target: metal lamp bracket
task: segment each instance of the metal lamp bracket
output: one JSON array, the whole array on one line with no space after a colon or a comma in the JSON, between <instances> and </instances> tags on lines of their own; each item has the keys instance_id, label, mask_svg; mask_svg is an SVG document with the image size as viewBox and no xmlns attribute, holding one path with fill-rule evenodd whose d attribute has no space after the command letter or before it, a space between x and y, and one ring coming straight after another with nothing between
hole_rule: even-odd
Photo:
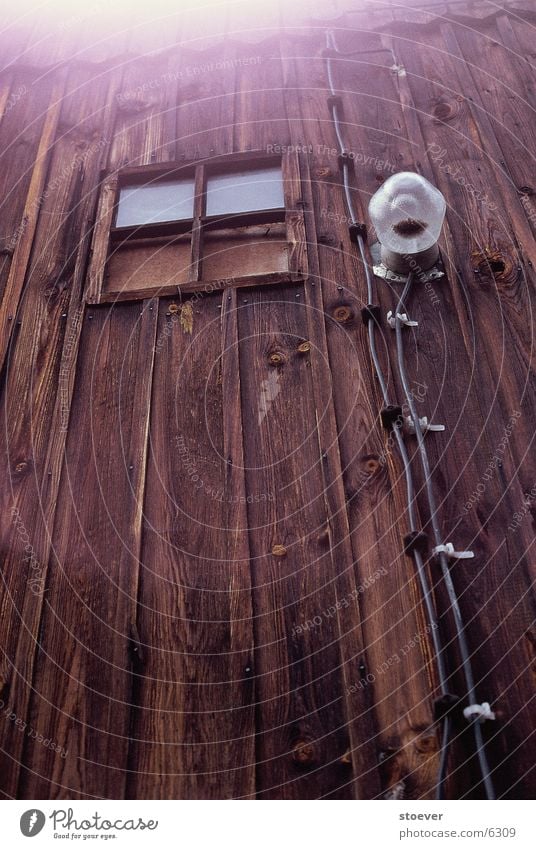
<instances>
[{"instance_id":1,"label":"metal lamp bracket","mask_svg":"<svg viewBox=\"0 0 536 849\"><path fill-rule=\"evenodd\" d=\"M407 279L407 273L400 273L387 268L381 260L381 246L379 242L376 242L370 246L370 250L373 261L373 271L376 276L394 283L405 283ZM442 278L446 275L441 266L439 261L437 264L426 270L416 271L416 277L421 283L425 283Z\"/></svg>"}]
</instances>

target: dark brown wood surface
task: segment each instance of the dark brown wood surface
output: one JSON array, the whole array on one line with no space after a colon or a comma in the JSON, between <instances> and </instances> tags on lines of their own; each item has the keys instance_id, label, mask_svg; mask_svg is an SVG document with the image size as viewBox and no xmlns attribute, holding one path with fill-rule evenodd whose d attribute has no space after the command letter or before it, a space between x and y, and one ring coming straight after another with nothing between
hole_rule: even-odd
<instances>
[{"instance_id":1,"label":"dark brown wood surface","mask_svg":"<svg viewBox=\"0 0 536 849\"><path fill-rule=\"evenodd\" d=\"M53 42L18 32L20 59L0 74L0 353L0 451L4 473L0 494L0 792L7 798L318 798L433 797L440 739L432 715L438 675L413 564L401 551L408 525L402 469L379 424L380 397L359 312L367 300L365 272L349 236L326 78L324 24L294 27L291 15L274 27L268 15L244 33L231 13L218 24L228 37L201 50L202 22L158 36L140 29L73 57L74 30ZM407 334L407 363L423 415L446 425L446 433L427 436L444 538L477 555L452 566L474 664L479 700L492 702L498 720L485 728L498 795L527 799L534 795L534 520L535 490L533 328L535 273L534 115L536 82L528 13L480 12L473 19L392 10L335 20L339 48L362 53L333 61L334 83L341 96L343 133L354 156L353 198L363 220L370 196L392 172L417 169L439 186L449 205L441 245L447 275L428 289L418 284L409 310L420 326ZM289 267L250 285L253 265L211 262L211 277L232 278L211 289L202 279L178 292L175 284L129 293L101 292L111 195L106 182L120 168L205 160L247 151L287 155L286 216ZM457 725L451 759L450 796L481 795L469 736ZM454 689L464 688L443 586L430 567ZM408 439L422 521L428 518L415 443ZM377 339L383 364L395 355L394 335L385 323ZM393 308L398 289L375 280L382 313ZM388 372L393 399L401 400L400 382Z\"/></svg>"}]
</instances>

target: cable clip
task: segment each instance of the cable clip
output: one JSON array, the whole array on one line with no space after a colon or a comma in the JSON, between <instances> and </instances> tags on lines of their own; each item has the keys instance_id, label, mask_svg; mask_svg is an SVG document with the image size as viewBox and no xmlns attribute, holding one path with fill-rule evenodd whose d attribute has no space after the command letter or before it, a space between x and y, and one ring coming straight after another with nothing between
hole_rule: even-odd
<instances>
[{"instance_id":1,"label":"cable clip","mask_svg":"<svg viewBox=\"0 0 536 849\"><path fill-rule=\"evenodd\" d=\"M409 556L412 556L415 550L425 556L428 550L428 535L422 531L413 531L405 535L403 542L404 544L404 553Z\"/></svg>"},{"instance_id":2,"label":"cable clip","mask_svg":"<svg viewBox=\"0 0 536 849\"><path fill-rule=\"evenodd\" d=\"M330 109L336 108L338 107L342 109L343 105L341 96L337 94L332 94L327 97L327 102Z\"/></svg>"},{"instance_id":3,"label":"cable clip","mask_svg":"<svg viewBox=\"0 0 536 849\"><path fill-rule=\"evenodd\" d=\"M360 237L366 242L367 236L367 231L366 224L359 222L351 222L348 228L351 241L358 244Z\"/></svg>"},{"instance_id":4,"label":"cable clip","mask_svg":"<svg viewBox=\"0 0 536 849\"><path fill-rule=\"evenodd\" d=\"M380 325L381 319L381 309L379 305L375 304L368 304L361 309L361 317L364 324L367 325L370 320L374 321L378 325Z\"/></svg>"},{"instance_id":5,"label":"cable clip","mask_svg":"<svg viewBox=\"0 0 536 849\"><path fill-rule=\"evenodd\" d=\"M445 431L445 426L438 424L430 424L427 417L419 417L419 424L423 432L441 432ZM415 425L414 421L411 416L405 418L405 423L407 431L412 434L415 434Z\"/></svg>"},{"instance_id":6,"label":"cable clip","mask_svg":"<svg viewBox=\"0 0 536 849\"><path fill-rule=\"evenodd\" d=\"M474 552L468 550L466 551L456 551L452 543L447 543L436 546L432 551L433 555L444 554L449 558L454 559L470 559L474 557Z\"/></svg>"},{"instance_id":7,"label":"cable clip","mask_svg":"<svg viewBox=\"0 0 536 849\"><path fill-rule=\"evenodd\" d=\"M483 723L488 720L495 720L496 717L494 711L491 710L489 703L484 702L481 704L471 704L463 710L463 714L466 720L470 721L477 720L481 723Z\"/></svg>"},{"instance_id":8,"label":"cable clip","mask_svg":"<svg viewBox=\"0 0 536 849\"><path fill-rule=\"evenodd\" d=\"M434 718L438 721L444 719L447 715L452 713L459 705L461 700L459 696L446 692L441 695L434 703Z\"/></svg>"},{"instance_id":9,"label":"cable clip","mask_svg":"<svg viewBox=\"0 0 536 849\"><path fill-rule=\"evenodd\" d=\"M403 420L401 407L397 405L386 405L380 412L380 417L382 425L385 429L390 430L394 427L401 427Z\"/></svg>"},{"instance_id":10,"label":"cable clip","mask_svg":"<svg viewBox=\"0 0 536 849\"><path fill-rule=\"evenodd\" d=\"M391 309L387 314L387 321L392 330L396 328L396 319L400 320L403 325L412 327L414 326L418 326L418 322L409 319L406 313L397 313L395 318Z\"/></svg>"},{"instance_id":11,"label":"cable clip","mask_svg":"<svg viewBox=\"0 0 536 849\"><path fill-rule=\"evenodd\" d=\"M349 151L345 150L338 154L338 162L341 169L343 169L345 165L351 170L355 172L355 155Z\"/></svg>"}]
</instances>

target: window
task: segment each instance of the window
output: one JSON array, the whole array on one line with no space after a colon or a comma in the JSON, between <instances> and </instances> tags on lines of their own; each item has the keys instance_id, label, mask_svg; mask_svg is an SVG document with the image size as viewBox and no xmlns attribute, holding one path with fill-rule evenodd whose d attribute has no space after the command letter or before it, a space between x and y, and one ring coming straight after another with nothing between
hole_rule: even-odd
<instances>
[{"instance_id":1,"label":"window","mask_svg":"<svg viewBox=\"0 0 536 849\"><path fill-rule=\"evenodd\" d=\"M140 298L176 293L178 288L188 291L200 290L217 280L223 285L247 285L303 278L305 251L297 249L298 243L305 245L303 216L296 154L288 154L276 160L250 153L237 156L219 157L206 164L168 164L128 169L110 176L103 186L93 242L93 251L86 296L89 303Z\"/></svg>"}]
</instances>

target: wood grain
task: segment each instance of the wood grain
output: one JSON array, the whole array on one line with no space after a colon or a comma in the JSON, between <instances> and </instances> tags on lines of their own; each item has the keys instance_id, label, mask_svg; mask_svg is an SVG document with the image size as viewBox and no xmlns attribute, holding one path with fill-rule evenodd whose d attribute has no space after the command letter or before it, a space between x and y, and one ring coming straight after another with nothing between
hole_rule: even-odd
<instances>
[{"instance_id":1,"label":"wood grain","mask_svg":"<svg viewBox=\"0 0 536 849\"><path fill-rule=\"evenodd\" d=\"M366 9L309 27L288 3L276 27L274 9L259 9L256 43L243 30L239 9L197 13L107 37L90 47L82 24L55 37L18 29L4 51L8 67L0 77L0 417L0 455L5 473L0 491L0 699L27 727L21 735L3 713L0 729L0 793L7 798L366 798L403 793L404 798L431 798L436 778L439 743L431 711L438 681L412 562L400 554L407 523L403 475L377 418L381 402L359 313L367 298L365 274L349 232L322 51L326 26L334 26L341 50L366 52L333 60L345 138L353 155L352 192L359 218L366 222L368 198L391 173L420 171L442 189L448 208L440 245L447 275L431 288L417 284L410 312L420 325L405 336L407 365L423 414L446 425L445 433L426 436L444 539L475 550L475 560L452 565L452 575L465 619L480 699L491 701L499 719L485 729L499 796L534 797L534 460L535 389L531 318L535 304L533 127L536 81L531 13L524 9L487 11L481 3L466 10ZM136 290L117 282L117 268L103 281L118 171L152 174L166 163L224 165L232 153L251 161L260 154L283 160L287 214L272 238L207 231L203 250L219 253L183 281L173 249L158 267L158 298L137 256L146 246L121 248ZM459 723L450 755L450 796L481 796L470 738ZM439 575L429 563L454 690L464 692L453 623ZM422 522L429 520L415 443L407 438ZM383 326L377 337L383 365L394 358L394 336ZM382 314L392 307L398 290L378 281L377 298ZM393 400L402 398L396 369L387 372ZM204 241L195 230L194 255ZM60 751L34 739L40 733Z\"/></svg>"}]
</instances>

